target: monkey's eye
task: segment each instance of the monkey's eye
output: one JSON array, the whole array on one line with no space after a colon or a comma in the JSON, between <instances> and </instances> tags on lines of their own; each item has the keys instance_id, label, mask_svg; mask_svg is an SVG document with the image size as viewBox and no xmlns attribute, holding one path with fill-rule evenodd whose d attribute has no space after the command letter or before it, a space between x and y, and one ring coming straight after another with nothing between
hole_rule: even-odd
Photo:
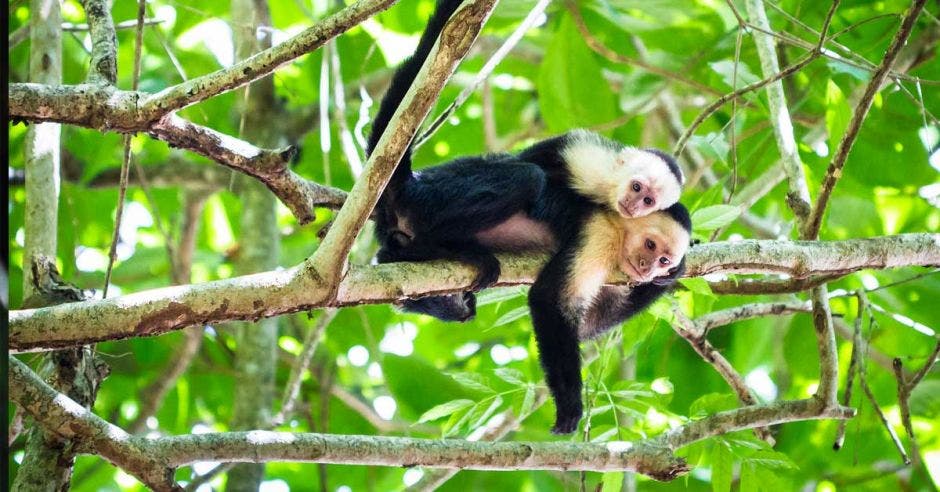
<instances>
[{"instance_id":1,"label":"monkey's eye","mask_svg":"<svg viewBox=\"0 0 940 492\"><path fill-rule=\"evenodd\" d=\"M654 250L656 246L655 242L654 242L651 240L647 239L645 242L645 246L650 250Z\"/></svg>"},{"instance_id":2,"label":"monkey's eye","mask_svg":"<svg viewBox=\"0 0 940 492\"><path fill-rule=\"evenodd\" d=\"M641 185L637 182L633 182L632 184L632 188L634 192L639 192L641 189Z\"/></svg>"},{"instance_id":3,"label":"monkey's eye","mask_svg":"<svg viewBox=\"0 0 940 492\"><path fill-rule=\"evenodd\" d=\"M643 200L644 204L645 204L648 206L652 206L654 202L654 200L653 199L649 197L645 197Z\"/></svg>"},{"instance_id":4,"label":"monkey's eye","mask_svg":"<svg viewBox=\"0 0 940 492\"><path fill-rule=\"evenodd\" d=\"M660 264L665 266L670 264L670 260L669 259L665 257L661 257L659 260L659 262Z\"/></svg>"}]
</instances>

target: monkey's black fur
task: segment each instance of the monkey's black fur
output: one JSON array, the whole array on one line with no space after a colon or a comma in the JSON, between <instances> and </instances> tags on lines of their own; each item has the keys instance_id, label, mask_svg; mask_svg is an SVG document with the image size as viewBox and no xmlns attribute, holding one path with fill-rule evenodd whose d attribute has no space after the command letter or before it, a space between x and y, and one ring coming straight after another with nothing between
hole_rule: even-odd
<instances>
[{"instance_id":1,"label":"monkey's black fur","mask_svg":"<svg viewBox=\"0 0 940 492\"><path fill-rule=\"evenodd\" d=\"M413 174L410 147L406 150L376 207L376 234L381 246L376 259L381 263L443 259L460 261L476 267L478 274L471 286L472 292L493 284L499 278L500 266L490 247L480 242L477 235L519 214L547 226L558 249L531 287L529 302L542 365L557 408L556 433L574 432L582 413L578 324L587 323L591 337L632 316L665 292L684 271L684 260L667 276L629 290L605 286L593 304L585 306L580 319L572 319L567 301L561 297L570 278L572 261L578 254L581 232L591 215L600 211L601 207L567 186L565 163L557 160L561 140L549 139L516 156L508 154L463 157ZM449 17L462 2L458 0L440 0L413 56L405 61L397 71L375 117L367 149L370 155L411 85ZM475 298L471 292L404 301L405 310L429 314L443 320L463 321L475 315ZM679 203L664 211L687 230L691 229L687 211ZM672 169L673 159L665 159Z\"/></svg>"}]
</instances>

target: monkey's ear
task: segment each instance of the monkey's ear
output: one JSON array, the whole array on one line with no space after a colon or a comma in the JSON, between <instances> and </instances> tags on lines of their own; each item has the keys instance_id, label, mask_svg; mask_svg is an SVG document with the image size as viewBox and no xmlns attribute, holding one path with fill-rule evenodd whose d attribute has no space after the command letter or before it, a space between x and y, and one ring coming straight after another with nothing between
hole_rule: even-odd
<instances>
[{"instance_id":1,"label":"monkey's ear","mask_svg":"<svg viewBox=\"0 0 940 492\"><path fill-rule=\"evenodd\" d=\"M685 258L684 257L677 266L669 271L668 275L657 277L650 281L655 285L665 287L673 285L685 272Z\"/></svg>"}]
</instances>

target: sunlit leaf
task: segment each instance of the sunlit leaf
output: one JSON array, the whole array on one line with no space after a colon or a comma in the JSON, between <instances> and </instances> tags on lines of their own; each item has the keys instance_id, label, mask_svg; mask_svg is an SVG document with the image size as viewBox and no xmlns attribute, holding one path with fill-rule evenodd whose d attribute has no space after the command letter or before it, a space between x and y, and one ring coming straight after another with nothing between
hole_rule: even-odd
<instances>
[{"instance_id":1,"label":"sunlit leaf","mask_svg":"<svg viewBox=\"0 0 940 492\"><path fill-rule=\"evenodd\" d=\"M448 416L458 411L468 407L476 403L471 400L463 399L450 401L436 406L427 411L418 418L418 423L422 423L432 421L442 417Z\"/></svg>"}]
</instances>

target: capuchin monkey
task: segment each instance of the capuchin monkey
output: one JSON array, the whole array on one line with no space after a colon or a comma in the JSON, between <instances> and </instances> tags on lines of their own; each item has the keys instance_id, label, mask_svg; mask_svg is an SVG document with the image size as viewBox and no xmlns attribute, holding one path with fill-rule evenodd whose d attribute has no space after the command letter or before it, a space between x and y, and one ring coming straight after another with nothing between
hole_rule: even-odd
<instances>
[{"instance_id":1,"label":"capuchin monkey","mask_svg":"<svg viewBox=\"0 0 940 492\"><path fill-rule=\"evenodd\" d=\"M688 248L691 225L687 209L677 202L682 181L681 173L673 160L661 152L624 147L591 132L576 131L535 144L520 153L462 157L415 173L411 167L411 146L403 155L376 207L376 235L380 245L378 263L445 259L468 263L478 271L467 293L403 301L404 310L429 314L440 319L462 321L475 315L474 293L497 282L501 268L494 252L543 250L554 253L530 289L529 303L542 366L557 408L554 433L574 432L582 414L579 341L593 337L639 312L664 293L684 271L684 254ZM396 72L375 118L367 150L371 153L430 52L447 19L462 3L458 0L441 0L413 54ZM609 274L618 269L640 284L632 289L603 285Z\"/></svg>"},{"instance_id":2,"label":"capuchin monkey","mask_svg":"<svg viewBox=\"0 0 940 492\"><path fill-rule=\"evenodd\" d=\"M376 258L380 263L442 259L460 261L473 266L478 272L468 293L448 296L444 300L429 298L406 301L402 305L407 311L422 312L446 320L463 321L475 315L475 303L472 293L492 285L499 277L499 264L492 252L538 249L552 250L572 237L588 212L598 205L618 212L625 217L640 217L677 203L683 177L674 160L662 152L625 147L591 132L579 130L539 142L516 155L508 154L462 157L417 173L412 172L410 145L404 154L376 207L376 234L381 246ZM396 72L374 120L367 151L371 153L429 54L446 21L461 4L460 0L440 0L413 54ZM456 303L460 310L440 309Z\"/></svg>"},{"instance_id":3,"label":"capuchin monkey","mask_svg":"<svg viewBox=\"0 0 940 492\"><path fill-rule=\"evenodd\" d=\"M582 414L579 341L596 337L640 312L669 290L686 269L684 257L690 245L691 221L685 206L677 203L666 209L637 219L626 219L606 209L596 211L587 218L575 241L564 244L542 269L529 291L529 305L541 362L550 391L556 403L556 421L551 432L565 435L576 430ZM610 274L618 270L639 284L633 287L604 285Z\"/></svg>"}]
</instances>

